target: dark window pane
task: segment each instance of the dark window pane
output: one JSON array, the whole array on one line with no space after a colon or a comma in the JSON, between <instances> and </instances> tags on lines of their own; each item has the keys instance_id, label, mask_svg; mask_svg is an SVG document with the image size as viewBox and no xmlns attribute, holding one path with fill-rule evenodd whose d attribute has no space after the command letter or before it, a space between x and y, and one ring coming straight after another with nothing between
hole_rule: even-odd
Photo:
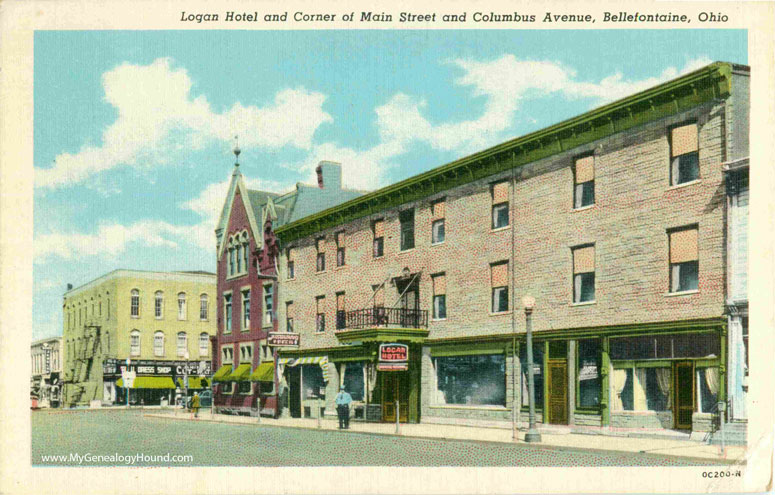
<instances>
[{"instance_id":1,"label":"dark window pane","mask_svg":"<svg viewBox=\"0 0 775 495\"><path fill-rule=\"evenodd\" d=\"M506 389L505 356L501 354L488 355L462 356L439 357L435 359L438 391L437 402L449 404L484 405L505 405Z\"/></svg>"},{"instance_id":2,"label":"dark window pane","mask_svg":"<svg viewBox=\"0 0 775 495\"><path fill-rule=\"evenodd\" d=\"M362 362L356 362L343 364L345 370L344 372L343 385L354 401L360 401L364 400L364 390L365 386L364 377L364 368Z\"/></svg>"},{"instance_id":3,"label":"dark window pane","mask_svg":"<svg viewBox=\"0 0 775 495\"><path fill-rule=\"evenodd\" d=\"M495 229L507 226L509 225L509 218L508 203L501 203L493 206L492 211L492 228Z\"/></svg>"},{"instance_id":4,"label":"dark window pane","mask_svg":"<svg viewBox=\"0 0 775 495\"><path fill-rule=\"evenodd\" d=\"M442 219L435 221L432 225L432 243L439 243L444 242L445 238L445 221Z\"/></svg>"},{"instance_id":5,"label":"dark window pane","mask_svg":"<svg viewBox=\"0 0 775 495\"><path fill-rule=\"evenodd\" d=\"M345 248L341 247L337 249L337 266L344 266L345 264Z\"/></svg>"},{"instance_id":6,"label":"dark window pane","mask_svg":"<svg viewBox=\"0 0 775 495\"><path fill-rule=\"evenodd\" d=\"M673 167L675 172L677 168L677 178L674 177L674 185L692 181L699 178L699 167L698 152L692 152L674 158L674 164L676 160L678 165Z\"/></svg>"},{"instance_id":7,"label":"dark window pane","mask_svg":"<svg viewBox=\"0 0 775 495\"><path fill-rule=\"evenodd\" d=\"M627 337L623 338L612 338L610 341L610 351L611 359L618 360L655 359L656 355L656 342L654 337Z\"/></svg>"},{"instance_id":8,"label":"dark window pane","mask_svg":"<svg viewBox=\"0 0 775 495\"><path fill-rule=\"evenodd\" d=\"M626 375L626 381L620 397L622 404L622 409L626 411L630 411L634 410L634 398L633 369L625 369Z\"/></svg>"},{"instance_id":9,"label":"dark window pane","mask_svg":"<svg viewBox=\"0 0 775 495\"><path fill-rule=\"evenodd\" d=\"M579 394L578 403L579 407L597 407L600 403L600 367L601 351L600 340L582 340L578 342L578 372Z\"/></svg>"},{"instance_id":10,"label":"dark window pane","mask_svg":"<svg viewBox=\"0 0 775 495\"><path fill-rule=\"evenodd\" d=\"M406 250L414 248L415 243L414 238L414 210L410 209L401 212L399 215L401 234L401 250Z\"/></svg>"},{"instance_id":11,"label":"dark window pane","mask_svg":"<svg viewBox=\"0 0 775 495\"><path fill-rule=\"evenodd\" d=\"M586 302L595 300L595 272L589 272L587 273L577 274L574 278L574 302Z\"/></svg>"},{"instance_id":12,"label":"dark window pane","mask_svg":"<svg viewBox=\"0 0 775 495\"><path fill-rule=\"evenodd\" d=\"M567 341L553 341L549 343L549 359L563 359L567 358Z\"/></svg>"},{"instance_id":13,"label":"dark window pane","mask_svg":"<svg viewBox=\"0 0 775 495\"><path fill-rule=\"evenodd\" d=\"M670 368L646 368L646 395L647 409L654 411L664 411L668 409L668 399L670 391Z\"/></svg>"},{"instance_id":14,"label":"dark window pane","mask_svg":"<svg viewBox=\"0 0 775 495\"><path fill-rule=\"evenodd\" d=\"M492 313L503 312L508 311L508 287L498 287L492 289Z\"/></svg>"},{"instance_id":15,"label":"dark window pane","mask_svg":"<svg viewBox=\"0 0 775 495\"><path fill-rule=\"evenodd\" d=\"M323 379L322 370L319 365L303 365L302 376L302 385L303 399L325 399L325 383Z\"/></svg>"},{"instance_id":16,"label":"dark window pane","mask_svg":"<svg viewBox=\"0 0 775 495\"><path fill-rule=\"evenodd\" d=\"M678 291L698 290L698 261L692 261L679 264L680 268L679 277L679 284Z\"/></svg>"},{"instance_id":17,"label":"dark window pane","mask_svg":"<svg viewBox=\"0 0 775 495\"><path fill-rule=\"evenodd\" d=\"M339 330L344 329L346 325L346 312L342 310L338 310L336 314L336 329Z\"/></svg>"},{"instance_id":18,"label":"dark window pane","mask_svg":"<svg viewBox=\"0 0 775 495\"><path fill-rule=\"evenodd\" d=\"M317 271L325 271L325 254L323 253L318 253L317 258L317 265L316 267Z\"/></svg>"},{"instance_id":19,"label":"dark window pane","mask_svg":"<svg viewBox=\"0 0 775 495\"><path fill-rule=\"evenodd\" d=\"M295 265L293 261L289 261L288 264L288 277L292 279L293 278L295 278Z\"/></svg>"},{"instance_id":20,"label":"dark window pane","mask_svg":"<svg viewBox=\"0 0 775 495\"><path fill-rule=\"evenodd\" d=\"M707 333L705 334L687 334L677 335L673 337L674 358L693 358L719 356L720 350L719 335L716 333Z\"/></svg>"},{"instance_id":21,"label":"dark window pane","mask_svg":"<svg viewBox=\"0 0 775 495\"><path fill-rule=\"evenodd\" d=\"M710 369L706 368L698 368L697 373L699 376L698 405L700 408L700 412L710 413L714 413L718 412L718 407L717 403L718 395L718 377L717 368ZM716 372L710 371L715 369Z\"/></svg>"},{"instance_id":22,"label":"dark window pane","mask_svg":"<svg viewBox=\"0 0 775 495\"><path fill-rule=\"evenodd\" d=\"M581 184L577 184L575 188L575 193L574 208L580 208L594 204L595 199L594 192L594 181L588 181Z\"/></svg>"},{"instance_id":23,"label":"dark window pane","mask_svg":"<svg viewBox=\"0 0 775 495\"><path fill-rule=\"evenodd\" d=\"M383 247L383 239L384 238L380 237L374 239L373 248L373 256L375 257L379 257L383 256L384 252Z\"/></svg>"}]
</instances>

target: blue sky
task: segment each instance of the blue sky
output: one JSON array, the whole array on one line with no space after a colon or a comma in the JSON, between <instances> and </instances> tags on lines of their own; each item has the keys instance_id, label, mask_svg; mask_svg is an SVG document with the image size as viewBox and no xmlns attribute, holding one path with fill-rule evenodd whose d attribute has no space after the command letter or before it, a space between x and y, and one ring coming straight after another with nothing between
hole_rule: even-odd
<instances>
[{"instance_id":1,"label":"blue sky","mask_svg":"<svg viewBox=\"0 0 775 495\"><path fill-rule=\"evenodd\" d=\"M312 182L313 167L323 158L343 163L345 186L368 189L384 186L513 137L534 131L717 60L748 63L745 30L673 30L529 31L353 30L347 31L41 31L35 32L34 131L34 339L62 333L61 297L68 282L77 286L116 268L215 271L214 226L233 164L233 137L239 134L242 169L250 187L284 192L298 182Z\"/></svg>"}]
</instances>

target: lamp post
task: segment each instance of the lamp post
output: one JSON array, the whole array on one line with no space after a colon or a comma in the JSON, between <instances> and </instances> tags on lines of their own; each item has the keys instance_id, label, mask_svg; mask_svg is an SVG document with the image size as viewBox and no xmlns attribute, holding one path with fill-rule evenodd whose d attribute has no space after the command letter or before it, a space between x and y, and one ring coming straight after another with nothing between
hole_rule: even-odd
<instances>
[{"instance_id":1,"label":"lamp post","mask_svg":"<svg viewBox=\"0 0 775 495\"><path fill-rule=\"evenodd\" d=\"M184 357L185 363L183 367L184 375L183 379L184 391L183 405L184 413L187 408L188 400L188 370L189 352L185 350Z\"/></svg>"},{"instance_id":2,"label":"lamp post","mask_svg":"<svg viewBox=\"0 0 775 495\"><path fill-rule=\"evenodd\" d=\"M127 410L129 407L129 399L130 387L129 389L127 382L126 384L127 379L125 376L124 380L124 384L126 392L126 404ZM130 370L131 359L127 358L125 362L126 365L127 377Z\"/></svg>"},{"instance_id":3,"label":"lamp post","mask_svg":"<svg viewBox=\"0 0 775 495\"><path fill-rule=\"evenodd\" d=\"M529 415L529 427L525 437L525 441L530 443L541 442L541 434L536 430L535 409L534 365L533 360L532 327L532 314L535 303L535 299L528 295L522 298L526 320L526 341L527 349L528 371Z\"/></svg>"}]
</instances>

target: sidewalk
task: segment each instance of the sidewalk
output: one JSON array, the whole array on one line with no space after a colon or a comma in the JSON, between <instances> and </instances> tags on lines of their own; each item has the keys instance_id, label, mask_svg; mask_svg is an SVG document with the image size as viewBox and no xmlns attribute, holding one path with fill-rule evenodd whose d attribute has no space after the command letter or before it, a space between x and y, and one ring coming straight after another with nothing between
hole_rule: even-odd
<instances>
[{"instance_id":1,"label":"sidewalk","mask_svg":"<svg viewBox=\"0 0 775 495\"><path fill-rule=\"evenodd\" d=\"M746 447L740 446L727 447L723 455L720 447L694 441L659 438L641 438L572 432L568 427L547 427L538 429L542 435L542 442L531 447L635 453L644 453L674 456L706 460L712 462L739 463L744 461ZM334 419L322 418L318 427L318 419L287 418L275 419L263 417L259 419L254 417L217 414L212 417L209 410L200 412L198 419L193 419L193 414L178 409L145 413L144 416L175 420L245 424L260 426L332 430L338 431L338 422ZM435 424L401 424L399 436L433 439L486 442L513 443L511 429ZM350 430L341 431L342 434L357 433L384 435L396 435L396 425L389 423L350 422ZM518 443L524 446L524 429L519 429L518 434Z\"/></svg>"}]
</instances>

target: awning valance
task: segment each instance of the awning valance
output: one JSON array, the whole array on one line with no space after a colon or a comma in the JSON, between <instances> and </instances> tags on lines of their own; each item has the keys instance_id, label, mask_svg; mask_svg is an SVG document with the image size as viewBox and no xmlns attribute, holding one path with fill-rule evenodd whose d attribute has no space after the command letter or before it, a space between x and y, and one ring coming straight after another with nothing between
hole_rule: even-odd
<instances>
[{"instance_id":1,"label":"awning valance","mask_svg":"<svg viewBox=\"0 0 775 495\"><path fill-rule=\"evenodd\" d=\"M323 378L325 382L329 382L328 369L328 356L317 356L313 357L287 358L282 358L278 360L278 364L293 367L299 365L317 364L321 367Z\"/></svg>"},{"instance_id":2,"label":"awning valance","mask_svg":"<svg viewBox=\"0 0 775 495\"><path fill-rule=\"evenodd\" d=\"M228 377L231 373L232 369L232 364L226 364L219 368L212 378L213 382L222 382L229 381Z\"/></svg>"},{"instance_id":3,"label":"awning valance","mask_svg":"<svg viewBox=\"0 0 775 495\"><path fill-rule=\"evenodd\" d=\"M249 363L245 363L237 366L237 367L228 377L227 381L237 381L235 382L247 381L249 378L251 370L251 366Z\"/></svg>"},{"instance_id":4,"label":"awning valance","mask_svg":"<svg viewBox=\"0 0 775 495\"><path fill-rule=\"evenodd\" d=\"M274 381L274 362L262 362L250 376L250 380L253 381L270 382Z\"/></svg>"},{"instance_id":5,"label":"awning valance","mask_svg":"<svg viewBox=\"0 0 775 495\"><path fill-rule=\"evenodd\" d=\"M137 389L174 389L175 385L171 377L167 376L139 376L134 379L133 386L130 388ZM123 387L123 378L119 378L116 383L117 387Z\"/></svg>"}]
</instances>

